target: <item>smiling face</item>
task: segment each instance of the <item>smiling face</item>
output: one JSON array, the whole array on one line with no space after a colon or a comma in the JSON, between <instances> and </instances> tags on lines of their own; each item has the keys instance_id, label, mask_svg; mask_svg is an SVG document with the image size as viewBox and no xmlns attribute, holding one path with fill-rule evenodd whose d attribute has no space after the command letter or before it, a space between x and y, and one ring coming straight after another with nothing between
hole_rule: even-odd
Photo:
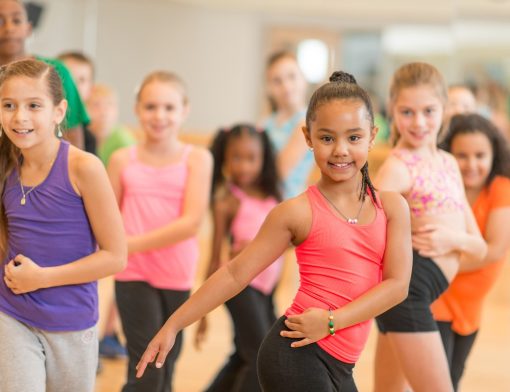
<instances>
[{"instance_id":1,"label":"smiling face","mask_svg":"<svg viewBox=\"0 0 510 392\"><path fill-rule=\"evenodd\" d=\"M67 104L65 100L55 105L48 91L47 82L44 77L32 78L21 76L15 76L5 81L0 87L1 121L4 131L13 144L22 150L34 147L55 137L55 127L61 123L65 115Z\"/></svg>"},{"instance_id":2,"label":"smiling face","mask_svg":"<svg viewBox=\"0 0 510 392\"><path fill-rule=\"evenodd\" d=\"M267 86L268 94L274 102L278 110L287 110L292 111L297 110L304 106L306 90L306 82L302 73L295 59L289 56L285 56L278 60L269 67L267 71Z\"/></svg>"},{"instance_id":3,"label":"smiling face","mask_svg":"<svg viewBox=\"0 0 510 392\"><path fill-rule=\"evenodd\" d=\"M148 141L157 141L166 140L171 137L176 137L178 131L187 117L189 109L182 91L175 83L155 80L145 84L139 94L136 106L136 111L142 128L146 136Z\"/></svg>"},{"instance_id":4,"label":"smiling face","mask_svg":"<svg viewBox=\"0 0 510 392\"><path fill-rule=\"evenodd\" d=\"M437 140L438 134L441 128L443 116L443 104L432 86L425 85L419 85L401 89L392 107L393 120L400 136L399 145L403 147L415 149L426 147L435 147Z\"/></svg>"},{"instance_id":5,"label":"smiling face","mask_svg":"<svg viewBox=\"0 0 510 392\"><path fill-rule=\"evenodd\" d=\"M366 163L369 149L372 144L376 134L376 129L371 127L370 117L366 107L362 101L357 99L335 99L320 105L315 112L315 120L311 121L309 130L306 126L303 130L308 145L313 148L314 157L323 177L327 177L336 182L349 180L355 178Z\"/></svg>"},{"instance_id":6,"label":"smiling face","mask_svg":"<svg viewBox=\"0 0 510 392\"><path fill-rule=\"evenodd\" d=\"M20 2L12 0L0 0L0 57L9 61L21 58L25 55L25 41L31 33L31 26L28 21L26 11Z\"/></svg>"},{"instance_id":7,"label":"smiling face","mask_svg":"<svg viewBox=\"0 0 510 392\"><path fill-rule=\"evenodd\" d=\"M470 132L468 133L461 133L455 136L451 143L451 152L455 157L458 163L463 179L464 185L466 189L481 189L486 183L488 177L492 169L493 161L493 152L491 144L487 136L480 132Z\"/></svg>"},{"instance_id":8,"label":"smiling face","mask_svg":"<svg viewBox=\"0 0 510 392\"><path fill-rule=\"evenodd\" d=\"M227 145L225 153L225 169L229 174L232 182L242 188L253 186L258 179L262 170L263 162L263 147L260 138L245 132L237 137L230 138Z\"/></svg>"},{"instance_id":9,"label":"smiling face","mask_svg":"<svg viewBox=\"0 0 510 392\"><path fill-rule=\"evenodd\" d=\"M72 76L78 90L80 96L83 101L87 101L90 97L93 86L93 70L90 64L71 58L67 58L63 60L63 62L70 72Z\"/></svg>"}]
</instances>

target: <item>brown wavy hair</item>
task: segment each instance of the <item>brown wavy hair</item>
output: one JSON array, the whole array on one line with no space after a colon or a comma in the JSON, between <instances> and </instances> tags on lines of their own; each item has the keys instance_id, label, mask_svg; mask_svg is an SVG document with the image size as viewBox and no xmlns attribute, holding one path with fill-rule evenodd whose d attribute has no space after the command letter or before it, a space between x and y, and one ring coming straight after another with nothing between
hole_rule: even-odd
<instances>
[{"instance_id":1,"label":"brown wavy hair","mask_svg":"<svg viewBox=\"0 0 510 392\"><path fill-rule=\"evenodd\" d=\"M12 78L21 77L26 77L45 81L47 86L47 91L54 105L58 105L64 98L61 79L58 74L52 66L40 61L33 59L26 59L24 60L16 61L0 67L0 91L4 83ZM0 195L3 199L3 194L6 180L11 173L18 165L20 160L21 154L20 150L11 142L4 132L0 138ZM2 201L0 204L0 257L4 258L7 251L7 221L5 213L5 209Z\"/></svg>"}]
</instances>

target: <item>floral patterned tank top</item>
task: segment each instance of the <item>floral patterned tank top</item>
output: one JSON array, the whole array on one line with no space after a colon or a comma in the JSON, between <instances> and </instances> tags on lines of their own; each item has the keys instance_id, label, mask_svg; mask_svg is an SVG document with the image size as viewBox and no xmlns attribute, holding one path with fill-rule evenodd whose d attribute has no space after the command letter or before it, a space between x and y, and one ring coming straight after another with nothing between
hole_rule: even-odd
<instances>
[{"instance_id":1,"label":"floral patterned tank top","mask_svg":"<svg viewBox=\"0 0 510 392\"><path fill-rule=\"evenodd\" d=\"M442 167L408 150L402 149L393 149L391 154L403 162L409 170L412 184L410 190L405 196L408 202L412 215L416 217L427 216L453 212L459 212L464 210L465 204L464 187L455 162L449 158L446 152L438 150Z\"/></svg>"}]
</instances>

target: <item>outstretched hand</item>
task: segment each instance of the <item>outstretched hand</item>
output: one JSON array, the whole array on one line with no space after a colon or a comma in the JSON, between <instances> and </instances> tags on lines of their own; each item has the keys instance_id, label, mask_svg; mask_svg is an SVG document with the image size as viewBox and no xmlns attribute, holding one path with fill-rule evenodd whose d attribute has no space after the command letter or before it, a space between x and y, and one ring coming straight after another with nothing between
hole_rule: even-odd
<instances>
[{"instance_id":1,"label":"outstretched hand","mask_svg":"<svg viewBox=\"0 0 510 392\"><path fill-rule=\"evenodd\" d=\"M43 268L39 266L29 258L21 254L17 254L8 264L4 266L4 282L11 291L16 294L22 294L35 291L43 287Z\"/></svg>"},{"instance_id":2,"label":"outstretched hand","mask_svg":"<svg viewBox=\"0 0 510 392\"><path fill-rule=\"evenodd\" d=\"M328 322L329 313L327 310L316 308L310 308L301 313L301 314L288 316L284 323L291 330L289 331L284 330L280 332L281 336L289 338L302 339L291 343L291 347L302 347L320 340L329 335Z\"/></svg>"},{"instance_id":3,"label":"outstretched hand","mask_svg":"<svg viewBox=\"0 0 510 392\"><path fill-rule=\"evenodd\" d=\"M136 377L141 378L149 364L155 361L155 367L160 368L162 367L168 354L175 343L176 333L165 325L164 325L150 342L147 347L144 353L140 359L136 367Z\"/></svg>"}]
</instances>

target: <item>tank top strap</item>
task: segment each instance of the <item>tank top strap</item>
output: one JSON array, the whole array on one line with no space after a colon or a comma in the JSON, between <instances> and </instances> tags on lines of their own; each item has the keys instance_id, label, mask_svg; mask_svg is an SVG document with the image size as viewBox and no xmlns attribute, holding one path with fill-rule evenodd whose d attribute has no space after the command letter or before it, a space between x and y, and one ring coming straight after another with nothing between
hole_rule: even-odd
<instances>
[{"instance_id":1,"label":"tank top strap","mask_svg":"<svg viewBox=\"0 0 510 392\"><path fill-rule=\"evenodd\" d=\"M181 157L181 161L182 163L186 163L188 160L188 158L193 148L194 147L190 144L185 144L183 148L182 156Z\"/></svg>"},{"instance_id":2,"label":"tank top strap","mask_svg":"<svg viewBox=\"0 0 510 392\"><path fill-rule=\"evenodd\" d=\"M132 145L134 146L129 147L129 158L130 162L136 162L138 159L138 149L137 145Z\"/></svg>"},{"instance_id":3,"label":"tank top strap","mask_svg":"<svg viewBox=\"0 0 510 392\"><path fill-rule=\"evenodd\" d=\"M421 160L421 159L418 155L404 149L400 149L396 148L391 151L391 155L395 156L395 157L403 162L407 167L411 168L416 166Z\"/></svg>"},{"instance_id":4,"label":"tank top strap","mask_svg":"<svg viewBox=\"0 0 510 392\"><path fill-rule=\"evenodd\" d=\"M330 208L322 194L320 192L316 185L310 185L306 191L307 195L309 199L311 208L314 215L318 211L330 211Z\"/></svg>"},{"instance_id":5,"label":"tank top strap","mask_svg":"<svg viewBox=\"0 0 510 392\"><path fill-rule=\"evenodd\" d=\"M229 184L229 189L232 194L237 198L240 200L243 200L247 198L248 197L245 192L243 192L240 188L235 185L231 184Z\"/></svg>"},{"instance_id":6,"label":"tank top strap","mask_svg":"<svg viewBox=\"0 0 510 392\"><path fill-rule=\"evenodd\" d=\"M61 184L68 189L72 189L69 177L68 166L68 158L70 145L67 141L61 140L57 155L48 175L46 179L43 183Z\"/></svg>"}]
</instances>

